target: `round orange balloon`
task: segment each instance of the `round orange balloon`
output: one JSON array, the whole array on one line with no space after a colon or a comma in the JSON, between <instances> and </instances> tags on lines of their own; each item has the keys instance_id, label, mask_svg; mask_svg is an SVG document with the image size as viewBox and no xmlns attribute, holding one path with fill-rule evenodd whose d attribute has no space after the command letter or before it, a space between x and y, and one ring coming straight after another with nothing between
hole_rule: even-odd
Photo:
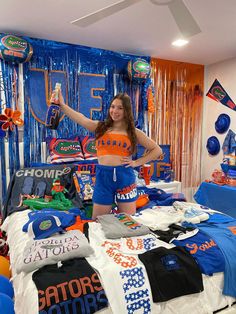
<instances>
[{"instance_id":1,"label":"round orange balloon","mask_svg":"<svg viewBox=\"0 0 236 314\"><path fill-rule=\"evenodd\" d=\"M10 264L8 259L2 256L0 256L0 275L2 275L8 278L10 278L11 277Z\"/></svg>"}]
</instances>

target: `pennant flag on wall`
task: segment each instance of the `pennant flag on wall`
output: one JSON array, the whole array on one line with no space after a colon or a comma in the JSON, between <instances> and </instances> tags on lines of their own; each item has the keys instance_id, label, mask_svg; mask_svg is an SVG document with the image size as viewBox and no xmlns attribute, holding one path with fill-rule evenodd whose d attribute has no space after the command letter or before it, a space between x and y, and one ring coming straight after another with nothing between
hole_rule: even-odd
<instances>
[{"instance_id":1,"label":"pennant flag on wall","mask_svg":"<svg viewBox=\"0 0 236 314\"><path fill-rule=\"evenodd\" d=\"M207 96L216 101L221 103L226 106L236 111L236 105L229 96L220 83L216 78L206 95Z\"/></svg>"}]
</instances>

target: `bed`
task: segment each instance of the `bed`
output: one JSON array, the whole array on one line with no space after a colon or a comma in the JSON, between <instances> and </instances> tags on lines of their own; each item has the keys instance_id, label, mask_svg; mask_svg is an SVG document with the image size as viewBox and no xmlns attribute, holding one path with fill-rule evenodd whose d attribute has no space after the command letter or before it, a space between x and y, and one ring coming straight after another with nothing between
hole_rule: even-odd
<instances>
[{"instance_id":1,"label":"bed","mask_svg":"<svg viewBox=\"0 0 236 314\"><path fill-rule=\"evenodd\" d=\"M83 277L83 287L79 296L78 285L75 291L75 279L68 280L67 285L57 284L61 293L57 294L50 285L43 291L47 293L47 297L36 284L41 276L45 276L50 280L45 274L54 271L54 264L44 266L28 272L19 271L19 266L25 253L26 244L33 239L27 232L23 232L22 228L27 222L32 209L27 208L21 203L22 189L28 177L33 178L33 186L37 191L38 182L45 182L44 191L48 191L57 177L61 177L72 198L75 188L72 178L73 173L78 165L69 164L65 165L44 166L18 170L10 182L7 199L4 209L4 222L1 228L7 232L12 272L12 277L15 295L15 314L58 313L115 313L119 314L132 313L178 314L191 313L198 314L213 313L233 304L236 300L235 296L226 295L222 293L225 282L225 272L216 272L212 276L201 274L203 288L201 292L170 298L168 301L153 302L153 296L150 278L140 258L148 251L164 248L168 250L177 247L172 243L168 243L162 240L154 233L134 237L106 238L102 222L88 221L85 225L87 234L92 252L88 256L76 258L73 254L72 263L82 263L92 271L93 284L85 280L86 276L76 279L80 284ZM73 302L65 297L65 291L70 284L70 293L73 289ZM162 206L158 208L163 212L166 208L171 213L171 206ZM59 270L65 266L59 260L56 264ZM148 247L144 248L143 243L152 243ZM189 270L188 279L194 276ZM66 276L70 277L72 272L68 272ZM230 258L226 259L230 264ZM234 262L232 268L234 272ZM45 271L44 275L40 271ZM83 288L85 293L82 295Z\"/></svg>"}]
</instances>

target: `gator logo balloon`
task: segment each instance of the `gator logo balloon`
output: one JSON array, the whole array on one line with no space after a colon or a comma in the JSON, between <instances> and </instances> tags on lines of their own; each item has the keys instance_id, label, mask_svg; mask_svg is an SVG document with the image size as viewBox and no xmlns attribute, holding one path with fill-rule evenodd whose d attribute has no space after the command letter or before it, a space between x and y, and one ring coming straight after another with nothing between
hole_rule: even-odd
<instances>
[{"instance_id":1,"label":"gator logo balloon","mask_svg":"<svg viewBox=\"0 0 236 314\"><path fill-rule=\"evenodd\" d=\"M33 53L33 49L31 45L25 39L12 35L3 35L1 36L0 37L0 58L4 60L4 61L16 63L21 63L29 61Z\"/></svg>"},{"instance_id":2,"label":"gator logo balloon","mask_svg":"<svg viewBox=\"0 0 236 314\"><path fill-rule=\"evenodd\" d=\"M139 58L138 59L130 60L128 64L128 72L130 79L141 81L145 80L149 77L151 68L149 63L146 60Z\"/></svg>"}]
</instances>

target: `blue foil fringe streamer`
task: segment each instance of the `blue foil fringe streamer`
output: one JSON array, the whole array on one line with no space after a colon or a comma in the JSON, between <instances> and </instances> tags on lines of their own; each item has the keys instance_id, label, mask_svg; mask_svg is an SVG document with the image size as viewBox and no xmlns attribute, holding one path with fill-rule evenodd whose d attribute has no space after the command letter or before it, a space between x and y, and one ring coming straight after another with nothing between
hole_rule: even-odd
<instances>
[{"instance_id":1,"label":"blue foil fringe streamer","mask_svg":"<svg viewBox=\"0 0 236 314\"><path fill-rule=\"evenodd\" d=\"M30 110L30 104L33 100L30 96L29 84L31 73L30 68L42 69L48 71L49 77L51 71L65 71L67 79L68 91L68 105L77 111L79 95L78 87L79 73L86 73L101 74L105 75L105 90L100 93L102 100L102 112L94 113L93 118L105 119L110 102L116 92L125 92L129 94L132 100L134 117L138 117L136 124L138 128L144 129L144 112L146 105L143 104L142 96L145 91L144 83L138 83L129 79L127 71L127 66L129 61L135 58L140 57L150 62L150 57L137 56L126 54L100 49L45 40L25 37L24 38L33 46L33 55L29 63L24 63L23 68L24 92L24 133L23 137L24 143L24 167L30 167L33 162L42 163L41 148L41 143L51 137L72 137L81 134L81 127L66 117L61 121L57 130L52 130L48 129L34 118ZM9 136L10 160L11 174L19 167L19 145L18 130L16 128L12 135ZM4 70L4 77L9 81L13 68L18 66L2 62ZM12 106L11 100L12 94L12 89L9 82L9 86L5 91L8 106ZM5 166L2 158L1 158L3 175L2 182L4 187L5 181ZM1 157L4 153L4 146L1 142ZM87 131L83 131L85 136ZM138 113L135 112L138 107ZM15 156L17 157L13 163Z\"/></svg>"}]
</instances>

